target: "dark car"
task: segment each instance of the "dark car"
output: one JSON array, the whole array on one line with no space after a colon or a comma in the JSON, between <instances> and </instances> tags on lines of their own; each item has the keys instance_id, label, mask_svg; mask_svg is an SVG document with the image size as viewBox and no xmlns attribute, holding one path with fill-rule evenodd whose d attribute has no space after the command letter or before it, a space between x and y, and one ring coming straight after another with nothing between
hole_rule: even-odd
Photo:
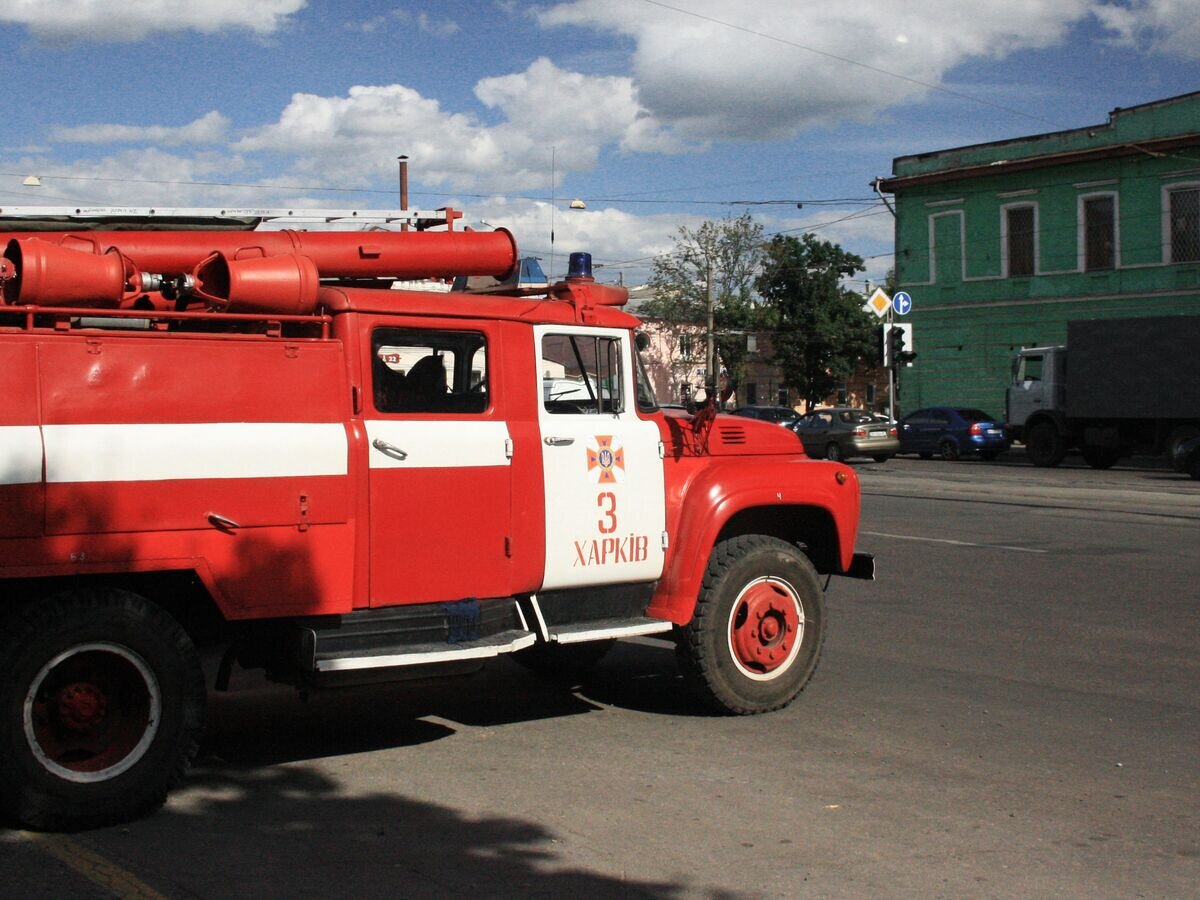
<instances>
[{"instance_id":1,"label":"dark car","mask_svg":"<svg viewBox=\"0 0 1200 900\"><path fill-rule=\"evenodd\" d=\"M1172 462L1177 471L1188 474L1192 479L1200 480L1200 436L1181 441L1176 448Z\"/></svg>"},{"instance_id":2,"label":"dark car","mask_svg":"<svg viewBox=\"0 0 1200 900\"><path fill-rule=\"evenodd\" d=\"M878 421L872 414L861 409L845 407L816 409L800 418L794 427L809 456L838 460L858 456L868 456L879 462L885 461L900 450L896 426L886 421Z\"/></svg>"},{"instance_id":3,"label":"dark car","mask_svg":"<svg viewBox=\"0 0 1200 900\"><path fill-rule=\"evenodd\" d=\"M793 408L782 406L769 406L749 405L736 408L731 414L740 416L773 422L790 427L797 421L798 415Z\"/></svg>"},{"instance_id":4,"label":"dark car","mask_svg":"<svg viewBox=\"0 0 1200 900\"><path fill-rule=\"evenodd\" d=\"M964 407L931 407L917 410L902 418L899 423L900 453L917 453L922 459L930 459L935 453L947 460L955 460L963 456L979 456L986 460L992 460L1009 447L1009 438L1003 422L979 409Z\"/></svg>"}]
</instances>

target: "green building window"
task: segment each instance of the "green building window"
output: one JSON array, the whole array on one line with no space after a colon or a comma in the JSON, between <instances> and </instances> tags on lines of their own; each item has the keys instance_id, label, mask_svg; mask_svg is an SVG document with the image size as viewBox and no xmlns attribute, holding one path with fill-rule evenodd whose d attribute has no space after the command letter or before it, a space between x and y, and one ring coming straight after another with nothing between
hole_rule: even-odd
<instances>
[{"instance_id":1,"label":"green building window","mask_svg":"<svg viewBox=\"0 0 1200 900\"><path fill-rule=\"evenodd\" d=\"M1169 190L1170 218L1170 245L1172 262L1186 262L1200 260L1200 188L1192 187L1184 189Z\"/></svg>"},{"instance_id":2,"label":"green building window","mask_svg":"<svg viewBox=\"0 0 1200 900\"><path fill-rule=\"evenodd\" d=\"M1115 268L1115 214L1116 204L1114 195L1102 195L1083 199L1084 239L1084 262L1086 271L1108 270Z\"/></svg>"},{"instance_id":3,"label":"green building window","mask_svg":"<svg viewBox=\"0 0 1200 900\"><path fill-rule=\"evenodd\" d=\"M1035 207L1030 205L1010 207L1005 210L1005 221L1006 229L1005 242L1006 274L1010 277L1032 276L1035 271Z\"/></svg>"}]
</instances>

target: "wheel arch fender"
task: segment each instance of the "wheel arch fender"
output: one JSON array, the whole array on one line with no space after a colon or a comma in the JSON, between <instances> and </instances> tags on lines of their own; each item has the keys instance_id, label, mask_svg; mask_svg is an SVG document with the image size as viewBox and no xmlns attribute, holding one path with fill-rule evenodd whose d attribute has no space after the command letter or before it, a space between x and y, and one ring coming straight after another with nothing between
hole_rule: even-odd
<instances>
[{"instance_id":1,"label":"wheel arch fender","mask_svg":"<svg viewBox=\"0 0 1200 900\"><path fill-rule=\"evenodd\" d=\"M715 466L691 483L684 494L664 571L646 614L684 625L691 619L709 555L719 540L742 534L767 534L802 546L819 573L843 573L851 567L858 524L860 491L857 477L848 465L819 461L759 461L742 458L729 465Z\"/></svg>"}]
</instances>

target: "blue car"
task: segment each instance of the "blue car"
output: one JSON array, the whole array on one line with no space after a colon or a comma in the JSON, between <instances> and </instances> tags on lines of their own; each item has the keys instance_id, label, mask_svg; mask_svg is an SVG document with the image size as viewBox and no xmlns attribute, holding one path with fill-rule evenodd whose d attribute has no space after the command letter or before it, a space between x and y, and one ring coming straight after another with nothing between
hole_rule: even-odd
<instances>
[{"instance_id":1,"label":"blue car","mask_svg":"<svg viewBox=\"0 0 1200 900\"><path fill-rule=\"evenodd\" d=\"M900 453L917 453L923 459L932 458L935 453L947 460L955 460L963 456L978 456L990 461L1009 448L1010 443L1004 423L978 409L962 407L929 407L912 412L901 420L899 425Z\"/></svg>"}]
</instances>

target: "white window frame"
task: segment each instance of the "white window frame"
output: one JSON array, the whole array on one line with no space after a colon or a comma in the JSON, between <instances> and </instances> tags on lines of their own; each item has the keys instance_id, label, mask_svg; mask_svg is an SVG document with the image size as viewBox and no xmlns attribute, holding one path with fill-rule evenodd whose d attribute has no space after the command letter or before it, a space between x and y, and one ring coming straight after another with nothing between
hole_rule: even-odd
<instances>
[{"instance_id":1,"label":"white window frame","mask_svg":"<svg viewBox=\"0 0 1200 900\"><path fill-rule=\"evenodd\" d=\"M1120 204L1118 191L1095 191L1078 195L1077 200L1077 269L1081 272L1100 272L1114 271L1121 268L1120 222ZM1087 243L1085 205L1087 200L1111 197L1113 201L1113 264L1111 269L1087 269Z\"/></svg>"},{"instance_id":2,"label":"white window frame","mask_svg":"<svg viewBox=\"0 0 1200 900\"><path fill-rule=\"evenodd\" d=\"M1016 277L1035 277L1041 274L1040 269L1040 214L1038 202L1023 201L1009 204L1001 204L1000 209L1000 239L1001 277L1005 278ZM1009 267L1009 248L1008 211L1021 208L1033 208L1033 272L1029 275L1010 276Z\"/></svg>"},{"instance_id":3,"label":"white window frame","mask_svg":"<svg viewBox=\"0 0 1200 900\"><path fill-rule=\"evenodd\" d=\"M1170 195L1173 191L1184 190L1200 190L1200 179L1164 184L1161 189L1162 213L1162 259L1167 264L1172 264L1177 262L1173 257L1172 248ZM1183 260L1178 262L1187 263L1194 263L1198 260Z\"/></svg>"}]
</instances>

